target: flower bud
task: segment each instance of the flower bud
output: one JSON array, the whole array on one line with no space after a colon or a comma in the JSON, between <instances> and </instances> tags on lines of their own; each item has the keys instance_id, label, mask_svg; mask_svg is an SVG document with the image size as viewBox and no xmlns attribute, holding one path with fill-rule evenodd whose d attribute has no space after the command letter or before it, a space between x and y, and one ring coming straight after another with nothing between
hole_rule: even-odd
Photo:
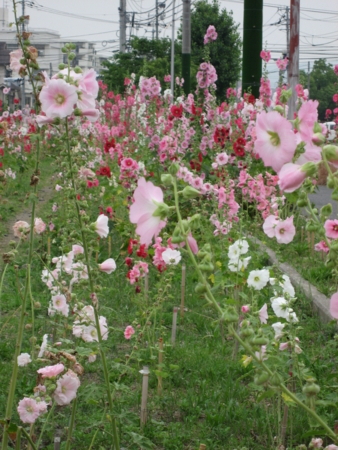
<instances>
[{"instance_id":1,"label":"flower bud","mask_svg":"<svg viewBox=\"0 0 338 450\"><path fill-rule=\"evenodd\" d=\"M177 163L173 163L169 168L169 173L174 176L176 175L179 169L179 164Z\"/></svg>"},{"instance_id":2,"label":"flower bud","mask_svg":"<svg viewBox=\"0 0 338 450\"><path fill-rule=\"evenodd\" d=\"M172 175L168 174L162 174L161 177L161 181L164 186L170 187L172 185L173 181Z\"/></svg>"},{"instance_id":3,"label":"flower bud","mask_svg":"<svg viewBox=\"0 0 338 450\"><path fill-rule=\"evenodd\" d=\"M322 151L323 157L329 161L334 161L338 159L338 147L334 145L330 144L323 147Z\"/></svg>"},{"instance_id":4,"label":"flower bud","mask_svg":"<svg viewBox=\"0 0 338 450\"><path fill-rule=\"evenodd\" d=\"M264 372L257 374L254 378L254 383L258 385L261 385L267 382L269 378L269 374L265 372Z\"/></svg>"},{"instance_id":5,"label":"flower bud","mask_svg":"<svg viewBox=\"0 0 338 450\"><path fill-rule=\"evenodd\" d=\"M277 105L274 107L274 111L276 111L280 113L280 114L284 114L284 109L281 105Z\"/></svg>"},{"instance_id":6,"label":"flower bud","mask_svg":"<svg viewBox=\"0 0 338 450\"><path fill-rule=\"evenodd\" d=\"M312 137L312 141L314 144L319 146L323 144L326 140L325 136L322 133L318 132L316 133L314 133Z\"/></svg>"},{"instance_id":7,"label":"flower bud","mask_svg":"<svg viewBox=\"0 0 338 450\"><path fill-rule=\"evenodd\" d=\"M320 211L320 216L324 218L325 219L329 217L332 213L332 206L331 204L327 204L322 207Z\"/></svg>"},{"instance_id":8,"label":"flower bud","mask_svg":"<svg viewBox=\"0 0 338 450\"><path fill-rule=\"evenodd\" d=\"M196 189L190 186L187 186L183 189L182 194L185 199L191 199L195 198L200 195L200 192Z\"/></svg>"},{"instance_id":9,"label":"flower bud","mask_svg":"<svg viewBox=\"0 0 338 450\"><path fill-rule=\"evenodd\" d=\"M312 177L317 173L317 166L315 163L311 162L308 162L301 166L302 173L303 172L305 172L307 176Z\"/></svg>"},{"instance_id":10,"label":"flower bud","mask_svg":"<svg viewBox=\"0 0 338 450\"><path fill-rule=\"evenodd\" d=\"M156 217L160 217L162 220L166 218L169 212L169 206L164 203L156 203L157 205L157 209L154 211L153 216Z\"/></svg>"}]
</instances>

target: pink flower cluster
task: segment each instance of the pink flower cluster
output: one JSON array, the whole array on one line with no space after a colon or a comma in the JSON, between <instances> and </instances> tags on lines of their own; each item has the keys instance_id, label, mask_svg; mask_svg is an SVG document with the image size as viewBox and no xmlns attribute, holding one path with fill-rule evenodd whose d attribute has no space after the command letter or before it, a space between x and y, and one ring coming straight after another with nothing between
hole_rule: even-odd
<instances>
[{"instance_id":1,"label":"pink flower cluster","mask_svg":"<svg viewBox=\"0 0 338 450\"><path fill-rule=\"evenodd\" d=\"M259 94L260 92L260 99L263 103L265 106L270 107L271 105L271 88L270 81L269 79L261 78L260 83Z\"/></svg>"},{"instance_id":2,"label":"pink flower cluster","mask_svg":"<svg viewBox=\"0 0 338 450\"><path fill-rule=\"evenodd\" d=\"M218 35L214 26L213 25L209 25L209 26L206 33L204 37L204 45L205 45L211 42L216 40L218 36Z\"/></svg>"},{"instance_id":3,"label":"pink flower cluster","mask_svg":"<svg viewBox=\"0 0 338 450\"><path fill-rule=\"evenodd\" d=\"M213 65L207 62L204 62L200 64L196 77L198 83L198 87L201 89L206 89L208 88L216 82L218 78L217 75L216 71Z\"/></svg>"},{"instance_id":4,"label":"pink flower cluster","mask_svg":"<svg viewBox=\"0 0 338 450\"><path fill-rule=\"evenodd\" d=\"M271 54L270 51L268 51L262 50L260 53L260 57L267 63L269 62L271 58Z\"/></svg>"},{"instance_id":5,"label":"pink flower cluster","mask_svg":"<svg viewBox=\"0 0 338 450\"><path fill-rule=\"evenodd\" d=\"M293 224L293 216L284 220L280 220L277 216L271 215L265 219L265 221L263 225L263 229L266 235L271 238L276 237L277 242L280 244L287 244L292 242L296 232L295 228Z\"/></svg>"},{"instance_id":6,"label":"pink flower cluster","mask_svg":"<svg viewBox=\"0 0 338 450\"><path fill-rule=\"evenodd\" d=\"M145 275L149 272L148 265L147 263L142 261L137 261L132 268L127 274L127 277L132 285L136 283L140 278L145 277Z\"/></svg>"},{"instance_id":7,"label":"pink flower cluster","mask_svg":"<svg viewBox=\"0 0 338 450\"><path fill-rule=\"evenodd\" d=\"M128 158L124 158L121 160L120 167L120 180L124 180L125 179L130 181L134 179L138 179L139 164L133 159L129 157Z\"/></svg>"},{"instance_id":8,"label":"pink flower cluster","mask_svg":"<svg viewBox=\"0 0 338 450\"><path fill-rule=\"evenodd\" d=\"M283 71L286 70L287 66L289 61L288 62L288 58L281 59L281 58L276 61L276 64L279 70Z\"/></svg>"},{"instance_id":9,"label":"pink flower cluster","mask_svg":"<svg viewBox=\"0 0 338 450\"><path fill-rule=\"evenodd\" d=\"M141 76L140 81L140 85L141 101L149 101L153 99L159 95L161 91L161 88L160 81L155 78L157 77L146 78Z\"/></svg>"}]
</instances>

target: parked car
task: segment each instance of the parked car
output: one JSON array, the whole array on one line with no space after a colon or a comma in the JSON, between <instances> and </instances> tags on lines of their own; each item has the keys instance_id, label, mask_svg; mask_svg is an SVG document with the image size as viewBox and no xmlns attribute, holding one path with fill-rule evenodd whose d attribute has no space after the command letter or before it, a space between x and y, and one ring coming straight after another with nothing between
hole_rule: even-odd
<instances>
[{"instance_id":1,"label":"parked car","mask_svg":"<svg viewBox=\"0 0 338 450\"><path fill-rule=\"evenodd\" d=\"M327 127L328 131L327 136L327 140L331 140L330 141L335 139L337 134L336 131L337 124L334 122L327 122L323 124Z\"/></svg>"}]
</instances>

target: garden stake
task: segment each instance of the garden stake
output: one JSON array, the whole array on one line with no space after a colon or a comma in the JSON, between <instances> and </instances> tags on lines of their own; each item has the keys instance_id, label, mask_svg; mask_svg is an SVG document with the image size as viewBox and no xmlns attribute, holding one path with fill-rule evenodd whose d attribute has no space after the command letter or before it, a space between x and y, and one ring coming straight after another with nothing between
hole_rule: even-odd
<instances>
[{"instance_id":1,"label":"garden stake","mask_svg":"<svg viewBox=\"0 0 338 450\"><path fill-rule=\"evenodd\" d=\"M144 279L145 277L144 284L144 293L145 301L147 304L148 300L149 283L148 273L146 273Z\"/></svg>"},{"instance_id":2,"label":"garden stake","mask_svg":"<svg viewBox=\"0 0 338 450\"><path fill-rule=\"evenodd\" d=\"M60 450L60 437L55 437L54 440L54 450Z\"/></svg>"},{"instance_id":3,"label":"garden stake","mask_svg":"<svg viewBox=\"0 0 338 450\"><path fill-rule=\"evenodd\" d=\"M49 260L51 253L51 240L49 236L47 239L47 254Z\"/></svg>"},{"instance_id":4,"label":"garden stake","mask_svg":"<svg viewBox=\"0 0 338 450\"><path fill-rule=\"evenodd\" d=\"M173 310L173 316L172 329L172 333L171 340L173 346L175 344L176 336L177 321L177 317L178 307L174 307Z\"/></svg>"},{"instance_id":5,"label":"garden stake","mask_svg":"<svg viewBox=\"0 0 338 450\"><path fill-rule=\"evenodd\" d=\"M141 409L141 413L140 420L141 428L146 424L147 420L147 406L148 386L149 374L150 372L148 366L143 366L143 370L139 371L143 375L142 388Z\"/></svg>"},{"instance_id":6,"label":"garden stake","mask_svg":"<svg viewBox=\"0 0 338 450\"><path fill-rule=\"evenodd\" d=\"M311 232L311 242L310 240L311 248L311 255L314 256L314 247L315 233L313 232Z\"/></svg>"},{"instance_id":7,"label":"garden stake","mask_svg":"<svg viewBox=\"0 0 338 450\"><path fill-rule=\"evenodd\" d=\"M108 236L108 257L110 257L111 253L111 236Z\"/></svg>"},{"instance_id":8,"label":"garden stake","mask_svg":"<svg viewBox=\"0 0 338 450\"><path fill-rule=\"evenodd\" d=\"M186 271L186 267L184 263L182 266L182 271L181 290L181 299L180 312L180 316L182 320L184 317L184 310L185 292L185 285Z\"/></svg>"},{"instance_id":9,"label":"garden stake","mask_svg":"<svg viewBox=\"0 0 338 450\"><path fill-rule=\"evenodd\" d=\"M301 227L301 241L303 244L304 238L304 227Z\"/></svg>"},{"instance_id":10,"label":"garden stake","mask_svg":"<svg viewBox=\"0 0 338 450\"><path fill-rule=\"evenodd\" d=\"M204 444L200 444L199 450L206 450L206 445Z\"/></svg>"},{"instance_id":11,"label":"garden stake","mask_svg":"<svg viewBox=\"0 0 338 450\"><path fill-rule=\"evenodd\" d=\"M158 357L159 371L161 374L162 369L163 357L163 338L159 338L159 355ZM160 375L158 375L158 394L159 396L162 395L162 376Z\"/></svg>"}]
</instances>

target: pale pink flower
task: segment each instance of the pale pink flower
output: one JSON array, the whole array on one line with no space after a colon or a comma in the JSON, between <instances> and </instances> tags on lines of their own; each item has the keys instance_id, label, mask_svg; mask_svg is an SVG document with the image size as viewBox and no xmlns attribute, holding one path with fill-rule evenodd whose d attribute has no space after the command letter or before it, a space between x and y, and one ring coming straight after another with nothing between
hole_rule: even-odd
<instances>
[{"instance_id":1,"label":"pale pink flower","mask_svg":"<svg viewBox=\"0 0 338 450\"><path fill-rule=\"evenodd\" d=\"M31 356L27 353L21 353L17 358L17 362L18 366L25 366L29 364L32 360L31 361Z\"/></svg>"},{"instance_id":2,"label":"pale pink flower","mask_svg":"<svg viewBox=\"0 0 338 450\"><path fill-rule=\"evenodd\" d=\"M19 238L21 239L25 239L30 230L30 226L27 222L23 221L17 221L13 226L13 228L14 236Z\"/></svg>"},{"instance_id":3,"label":"pale pink flower","mask_svg":"<svg viewBox=\"0 0 338 450\"><path fill-rule=\"evenodd\" d=\"M101 263L102 264L98 264L100 270L105 273L110 274L114 271L116 270L116 264L114 259L112 258L110 258Z\"/></svg>"},{"instance_id":4,"label":"pale pink flower","mask_svg":"<svg viewBox=\"0 0 338 450\"><path fill-rule=\"evenodd\" d=\"M88 362L91 363L95 362L97 357L97 355L95 354L90 354L88 357Z\"/></svg>"},{"instance_id":5,"label":"pale pink flower","mask_svg":"<svg viewBox=\"0 0 338 450\"><path fill-rule=\"evenodd\" d=\"M327 241L322 240L314 246L315 251L321 251L325 253L328 253L330 249L326 242Z\"/></svg>"},{"instance_id":6,"label":"pale pink flower","mask_svg":"<svg viewBox=\"0 0 338 450\"><path fill-rule=\"evenodd\" d=\"M275 236L277 240L278 243L282 244L286 244L290 243L293 239L295 235L296 231L294 226L293 223L293 216L290 217L283 221L279 221L275 228Z\"/></svg>"},{"instance_id":7,"label":"pale pink flower","mask_svg":"<svg viewBox=\"0 0 338 450\"><path fill-rule=\"evenodd\" d=\"M76 397L77 391L80 385L80 381L76 374L69 370L66 374L57 381L57 387L53 395L55 401L59 406L67 405Z\"/></svg>"},{"instance_id":8,"label":"pale pink flower","mask_svg":"<svg viewBox=\"0 0 338 450\"><path fill-rule=\"evenodd\" d=\"M302 170L302 166L292 163L288 163L283 166L278 174L279 179L278 183L282 191L288 193L294 192L296 190L301 186L306 177L306 172Z\"/></svg>"},{"instance_id":9,"label":"pale pink flower","mask_svg":"<svg viewBox=\"0 0 338 450\"><path fill-rule=\"evenodd\" d=\"M191 250L194 254L197 254L199 250L197 242L190 232L187 237L187 241L189 246Z\"/></svg>"},{"instance_id":10,"label":"pale pink flower","mask_svg":"<svg viewBox=\"0 0 338 450\"><path fill-rule=\"evenodd\" d=\"M89 69L84 72L79 82L79 88L83 91L90 95L95 99L98 95L99 87L97 80L97 74L94 69Z\"/></svg>"},{"instance_id":11,"label":"pale pink flower","mask_svg":"<svg viewBox=\"0 0 338 450\"><path fill-rule=\"evenodd\" d=\"M66 300L66 297L62 294L57 294L59 295L52 296L52 304L54 309L62 314L66 317L68 317L69 311L69 306Z\"/></svg>"},{"instance_id":12,"label":"pale pink flower","mask_svg":"<svg viewBox=\"0 0 338 450\"><path fill-rule=\"evenodd\" d=\"M124 332L124 337L129 340L130 338L131 340L132 335L135 334L135 331L133 327L131 326L127 326Z\"/></svg>"},{"instance_id":13,"label":"pale pink flower","mask_svg":"<svg viewBox=\"0 0 338 450\"><path fill-rule=\"evenodd\" d=\"M338 450L338 446L334 445L336 444L331 444L327 446L326 446L324 450ZM338 74L338 65L336 66L337 68L337 76Z\"/></svg>"},{"instance_id":14,"label":"pale pink flower","mask_svg":"<svg viewBox=\"0 0 338 450\"><path fill-rule=\"evenodd\" d=\"M323 442L324 441L320 438L312 438L311 442L310 443L310 448L322 448Z\"/></svg>"},{"instance_id":15,"label":"pale pink flower","mask_svg":"<svg viewBox=\"0 0 338 450\"><path fill-rule=\"evenodd\" d=\"M107 237L109 232L108 221L108 217L102 214L100 214L95 224L95 230L97 233L101 238L105 238Z\"/></svg>"},{"instance_id":16,"label":"pale pink flower","mask_svg":"<svg viewBox=\"0 0 338 450\"><path fill-rule=\"evenodd\" d=\"M180 262L181 258L181 254L178 250L174 250L170 248L167 248L162 254L162 258L164 262L168 265L176 265Z\"/></svg>"},{"instance_id":17,"label":"pale pink flower","mask_svg":"<svg viewBox=\"0 0 338 450\"><path fill-rule=\"evenodd\" d=\"M166 222L162 218L162 213L158 211L161 206L164 212L167 207L163 202L163 194L162 190L151 182L147 182L143 177L138 180L138 186L134 193L134 202L130 208L130 219L131 223L137 224L136 232L140 237L140 243L148 245L151 243L153 237L157 235L164 226Z\"/></svg>"},{"instance_id":18,"label":"pale pink flower","mask_svg":"<svg viewBox=\"0 0 338 450\"><path fill-rule=\"evenodd\" d=\"M288 349L290 344L289 342L284 342L286 343L280 343L279 348L280 351L284 351Z\"/></svg>"},{"instance_id":19,"label":"pale pink flower","mask_svg":"<svg viewBox=\"0 0 338 450\"><path fill-rule=\"evenodd\" d=\"M64 368L64 365L61 363L58 364L50 366L47 366L36 371L43 376L41 377L43 378L51 378L56 376L62 372L63 372Z\"/></svg>"},{"instance_id":20,"label":"pale pink flower","mask_svg":"<svg viewBox=\"0 0 338 450\"><path fill-rule=\"evenodd\" d=\"M55 187L55 190L59 192L60 191L63 189L62 186L61 187L58 183Z\"/></svg>"},{"instance_id":21,"label":"pale pink flower","mask_svg":"<svg viewBox=\"0 0 338 450\"><path fill-rule=\"evenodd\" d=\"M269 215L265 220L263 226L263 230L266 235L271 238L275 237L275 229L277 225L279 222L279 218L273 215Z\"/></svg>"},{"instance_id":22,"label":"pale pink flower","mask_svg":"<svg viewBox=\"0 0 338 450\"><path fill-rule=\"evenodd\" d=\"M250 306L248 305L244 305L241 307L241 311L244 313L248 313L250 310Z\"/></svg>"},{"instance_id":23,"label":"pale pink flower","mask_svg":"<svg viewBox=\"0 0 338 450\"><path fill-rule=\"evenodd\" d=\"M333 294L330 300L330 313L333 318L338 319L338 292L334 293L336 294Z\"/></svg>"},{"instance_id":24,"label":"pale pink flower","mask_svg":"<svg viewBox=\"0 0 338 450\"><path fill-rule=\"evenodd\" d=\"M283 165L291 161L293 157L296 147L296 138L293 132L291 123L276 111L272 111L268 112L262 111L257 117L256 125L255 129L257 138L254 144L254 150L262 159L265 165L266 166L270 166L277 172L281 169Z\"/></svg>"},{"instance_id":25,"label":"pale pink flower","mask_svg":"<svg viewBox=\"0 0 338 450\"><path fill-rule=\"evenodd\" d=\"M318 104L319 104L317 100L308 100L302 104L298 112L298 121L299 119L298 129L302 140L307 142L311 140L313 133L313 128L315 123L318 119Z\"/></svg>"},{"instance_id":26,"label":"pale pink flower","mask_svg":"<svg viewBox=\"0 0 338 450\"><path fill-rule=\"evenodd\" d=\"M38 234L39 234L43 233L46 229L46 225L41 218L35 218L34 225L34 232Z\"/></svg>"},{"instance_id":27,"label":"pale pink flower","mask_svg":"<svg viewBox=\"0 0 338 450\"><path fill-rule=\"evenodd\" d=\"M330 220L326 220L324 224L325 232L325 233L328 238L337 239L338 237L338 220L336 219L332 220L328 219Z\"/></svg>"},{"instance_id":28,"label":"pale pink flower","mask_svg":"<svg viewBox=\"0 0 338 450\"><path fill-rule=\"evenodd\" d=\"M20 418L20 420L24 423L26 423L33 424L39 416L40 414L40 410L38 406L38 402L34 399L25 397L24 399L20 400L17 410L19 414Z\"/></svg>"},{"instance_id":29,"label":"pale pink flower","mask_svg":"<svg viewBox=\"0 0 338 450\"><path fill-rule=\"evenodd\" d=\"M21 69L26 69L26 66L22 64L21 64L20 60L23 59L23 53L22 49L18 49L11 52L10 53L10 68L13 72L20 73Z\"/></svg>"},{"instance_id":30,"label":"pale pink flower","mask_svg":"<svg viewBox=\"0 0 338 450\"><path fill-rule=\"evenodd\" d=\"M268 319L267 304L264 304L262 308L259 310L258 315L259 313L259 318L261 323L266 324Z\"/></svg>"},{"instance_id":31,"label":"pale pink flower","mask_svg":"<svg viewBox=\"0 0 338 450\"><path fill-rule=\"evenodd\" d=\"M62 79L52 79L48 84L43 87L40 94L41 110L46 114L47 118L53 119L56 118L64 118L72 114L74 110L74 105L78 102L78 97L75 86L67 83Z\"/></svg>"},{"instance_id":32,"label":"pale pink flower","mask_svg":"<svg viewBox=\"0 0 338 450\"><path fill-rule=\"evenodd\" d=\"M74 255L80 254L84 254L84 249L81 245L77 244L74 244L72 247L72 251Z\"/></svg>"}]
</instances>

